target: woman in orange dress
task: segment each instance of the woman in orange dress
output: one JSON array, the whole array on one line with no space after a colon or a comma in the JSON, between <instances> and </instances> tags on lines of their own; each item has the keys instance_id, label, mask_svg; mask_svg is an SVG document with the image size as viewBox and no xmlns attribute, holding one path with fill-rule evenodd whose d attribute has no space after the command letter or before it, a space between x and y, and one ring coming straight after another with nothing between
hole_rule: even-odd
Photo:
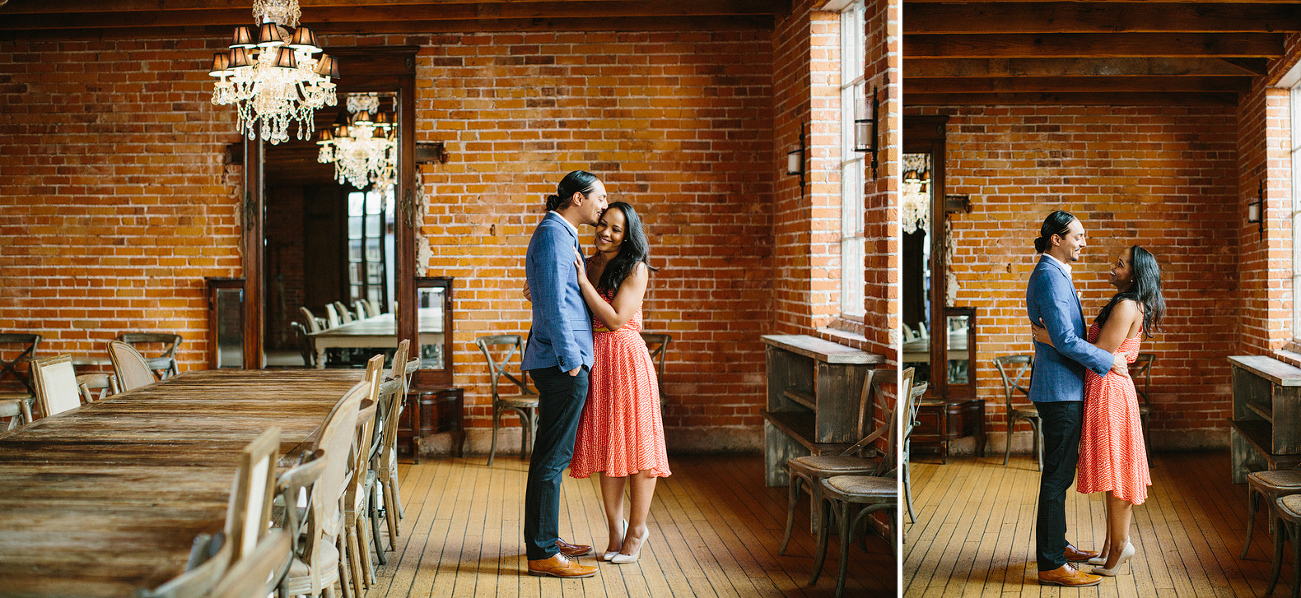
<instances>
[{"instance_id":1,"label":"woman in orange dress","mask_svg":"<svg viewBox=\"0 0 1301 598\"><path fill-rule=\"evenodd\" d=\"M1083 493L1106 492L1107 534L1100 556L1090 560L1094 574L1113 576L1136 552L1129 538L1133 506L1144 503L1151 480L1144 445L1136 391L1131 378L1111 371L1104 378L1088 370L1085 381L1085 402L1078 467L1077 491ZM1123 251L1110 271L1109 281L1118 291L1100 313L1088 333L1088 341L1115 354L1124 354L1130 363L1136 360L1142 339L1157 329L1165 308L1161 287L1159 265L1151 253L1136 245ZM1036 340L1051 342L1042 328L1035 327Z\"/></svg>"},{"instance_id":2,"label":"woman in orange dress","mask_svg":"<svg viewBox=\"0 0 1301 598\"><path fill-rule=\"evenodd\" d=\"M649 276L649 246L639 218L629 203L615 202L610 204L596 225L595 254L584 262L579 255L575 263L584 297L594 316L594 365L591 372L588 398L581 415L570 472L571 477L586 478L596 471L601 473L600 488L609 531L609 544L601 560L620 564L635 562L649 535L647 520L657 478L669 476L655 367L640 333L642 326L642 303ZM625 485L630 486L630 509L625 521L623 499Z\"/></svg>"}]
</instances>

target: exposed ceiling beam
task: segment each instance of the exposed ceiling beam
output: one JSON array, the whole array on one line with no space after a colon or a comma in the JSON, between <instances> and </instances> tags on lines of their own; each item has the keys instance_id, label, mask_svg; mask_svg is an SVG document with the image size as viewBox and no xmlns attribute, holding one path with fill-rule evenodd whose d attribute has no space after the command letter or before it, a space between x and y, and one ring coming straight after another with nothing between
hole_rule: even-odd
<instances>
[{"instance_id":1,"label":"exposed ceiling beam","mask_svg":"<svg viewBox=\"0 0 1301 598\"><path fill-rule=\"evenodd\" d=\"M986 4L989 0L904 0L905 10L913 4L950 4L954 5L977 4ZM1118 5L1132 5L1145 4L1149 0L1063 0L1064 2L1073 3L1107 4ZM1168 3L1189 4L1241 4L1243 0L1163 0ZM1297 0L1254 0L1250 3L1267 4L1295 4ZM1043 0L999 0L1008 3L1028 3L1043 2Z\"/></svg>"},{"instance_id":2,"label":"exposed ceiling beam","mask_svg":"<svg viewBox=\"0 0 1301 598\"><path fill-rule=\"evenodd\" d=\"M1119 34L1009 34L983 35L904 35L902 55L910 57L955 58L1079 57L1181 56L1273 58L1283 55L1284 34L1271 33L1207 34L1203 33L1123 33Z\"/></svg>"},{"instance_id":3,"label":"exposed ceiling beam","mask_svg":"<svg viewBox=\"0 0 1301 598\"><path fill-rule=\"evenodd\" d=\"M903 71L908 80L923 78L984 77L1073 77L1096 76L1120 77L1129 76L1229 76L1233 77L1257 74L1257 73L1215 58L1130 57L1126 58L1024 58L916 59L904 57Z\"/></svg>"},{"instance_id":4,"label":"exposed ceiling beam","mask_svg":"<svg viewBox=\"0 0 1301 598\"><path fill-rule=\"evenodd\" d=\"M919 93L1039 93L1096 92L1100 90L1111 92L1147 92L1154 93L1177 92L1204 92L1217 93L1246 91L1252 82L1250 77L1233 78L1229 77L1000 77L989 78L909 79L905 82L904 94Z\"/></svg>"},{"instance_id":5,"label":"exposed ceiling beam","mask_svg":"<svg viewBox=\"0 0 1301 598\"><path fill-rule=\"evenodd\" d=\"M1301 5L1254 3L1227 4L1158 2L1125 4L1092 2L992 2L960 4L919 4L905 6L903 24L904 34L1049 33L1196 32L1211 33L1246 32L1273 32L1301 30Z\"/></svg>"},{"instance_id":6,"label":"exposed ceiling beam","mask_svg":"<svg viewBox=\"0 0 1301 598\"><path fill-rule=\"evenodd\" d=\"M65 13L94 12L147 12L181 10L238 9L251 13L253 0L43 0L39 1L19 0L3 6L0 14ZM410 7L472 5L525 5L537 3L538 0L480 0L473 2L460 0L299 0L300 7L306 10L334 7L388 6L406 6ZM729 4L744 8L748 12L752 11L748 7L774 6L783 13L789 11L789 0L730 0ZM569 5L610 3L610 0L566 0ZM656 4L651 0L641 0L624 4Z\"/></svg>"},{"instance_id":7,"label":"exposed ceiling beam","mask_svg":"<svg viewBox=\"0 0 1301 598\"><path fill-rule=\"evenodd\" d=\"M947 94L909 93L905 87L904 104L910 106L955 106L1028 105L1075 105L1130 106L1144 105L1171 106L1206 105L1235 106L1239 97L1237 93L1109 93L1104 91L1088 93L959 93Z\"/></svg>"},{"instance_id":8,"label":"exposed ceiling beam","mask_svg":"<svg viewBox=\"0 0 1301 598\"><path fill-rule=\"evenodd\" d=\"M571 2L558 1L503 4L386 5L304 8L301 21L315 27L323 23L399 23L411 21L434 21L524 19L582 19L682 17L745 15L773 15L782 3L771 0L748 2L737 0L663 0L656 2L629 2L607 1ZM108 4L83 13L13 14L0 20L0 30L203 26L214 25L230 26L252 24L252 14L249 7L134 11L111 11ZM0 8L0 15L9 12Z\"/></svg>"}]
</instances>

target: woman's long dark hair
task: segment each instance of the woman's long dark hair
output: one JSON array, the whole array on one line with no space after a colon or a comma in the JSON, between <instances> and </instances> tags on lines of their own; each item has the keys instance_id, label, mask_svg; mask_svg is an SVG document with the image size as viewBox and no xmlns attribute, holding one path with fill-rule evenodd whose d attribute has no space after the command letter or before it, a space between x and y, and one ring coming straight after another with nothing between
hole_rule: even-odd
<instances>
[{"instance_id":1,"label":"woman's long dark hair","mask_svg":"<svg viewBox=\"0 0 1301 598\"><path fill-rule=\"evenodd\" d=\"M1043 253L1052 247L1051 238L1054 235L1065 236L1070 224L1076 220L1076 217L1068 212L1059 210L1053 212L1045 218L1041 226L1040 236L1034 240L1034 245L1037 253Z\"/></svg>"},{"instance_id":2,"label":"woman's long dark hair","mask_svg":"<svg viewBox=\"0 0 1301 598\"><path fill-rule=\"evenodd\" d=\"M1128 288L1115 294L1099 314L1096 321L1099 327L1103 326L1115 305L1126 298L1140 303L1143 308L1143 333L1145 338L1150 338L1152 332L1157 331L1165 310L1165 303L1161 290L1160 267L1152 253L1134 244L1130 249L1131 284Z\"/></svg>"},{"instance_id":3,"label":"woman's long dark hair","mask_svg":"<svg viewBox=\"0 0 1301 598\"><path fill-rule=\"evenodd\" d=\"M565 208L569 206L574 193L581 193L585 196L592 190L598 180L596 176L586 171L576 170L567 174L557 186L557 194L546 196L546 210L551 211Z\"/></svg>"},{"instance_id":4,"label":"woman's long dark hair","mask_svg":"<svg viewBox=\"0 0 1301 598\"><path fill-rule=\"evenodd\" d=\"M641 220L632 206L626 202L618 201L609 204L606 211L617 209L625 216L624 236L618 254L606 265L596 287L601 290L617 290L625 279L631 274L639 263L645 263L651 271L657 271L649 263L649 245Z\"/></svg>"}]
</instances>

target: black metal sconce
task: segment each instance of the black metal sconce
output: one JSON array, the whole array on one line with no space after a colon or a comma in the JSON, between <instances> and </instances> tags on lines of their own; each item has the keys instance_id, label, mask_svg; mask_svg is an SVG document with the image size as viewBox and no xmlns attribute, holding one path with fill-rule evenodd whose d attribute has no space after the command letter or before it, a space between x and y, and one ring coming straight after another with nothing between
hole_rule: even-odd
<instances>
[{"instance_id":1,"label":"black metal sconce","mask_svg":"<svg viewBox=\"0 0 1301 598\"><path fill-rule=\"evenodd\" d=\"M1262 177L1258 191L1258 198L1248 204L1248 223L1257 223L1260 236L1263 240L1264 223L1264 219L1263 179Z\"/></svg>"},{"instance_id":2,"label":"black metal sconce","mask_svg":"<svg viewBox=\"0 0 1301 598\"><path fill-rule=\"evenodd\" d=\"M804 192L806 183L804 162L805 164L806 136L805 127L802 122L799 138L799 145L787 152L787 165L786 174L793 176L798 175L801 189L801 196Z\"/></svg>"},{"instance_id":3,"label":"black metal sconce","mask_svg":"<svg viewBox=\"0 0 1301 598\"><path fill-rule=\"evenodd\" d=\"M876 179L878 175L878 162L879 112L878 89L874 86L870 101L866 96L859 98L855 103L855 151L871 154L871 164L872 178Z\"/></svg>"}]
</instances>

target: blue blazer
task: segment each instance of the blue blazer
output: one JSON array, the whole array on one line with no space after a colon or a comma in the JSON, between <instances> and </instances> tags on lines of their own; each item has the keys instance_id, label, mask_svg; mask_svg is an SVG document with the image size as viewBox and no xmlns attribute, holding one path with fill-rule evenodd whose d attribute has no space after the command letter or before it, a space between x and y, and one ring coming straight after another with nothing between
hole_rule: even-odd
<instances>
[{"instance_id":1,"label":"blue blazer","mask_svg":"<svg viewBox=\"0 0 1301 598\"><path fill-rule=\"evenodd\" d=\"M1034 342L1035 358L1031 381L1030 398L1034 402L1082 401L1086 367L1103 376L1110 369L1114 358L1112 354L1087 342L1082 308L1071 281L1063 266L1048 255L1042 255L1031 276L1027 289L1027 314L1031 322L1037 324L1042 320L1055 346Z\"/></svg>"},{"instance_id":2,"label":"blue blazer","mask_svg":"<svg viewBox=\"0 0 1301 598\"><path fill-rule=\"evenodd\" d=\"M548 212L533 234L527 250L525 269L532 300L532 330L529 342L522 359L521 369L528 370L557 367L564 372L584 365L591 367L594 362L592 317L583 298L577 279L574 250L579 248L576 231L556 212Z\"/></svg>"}]
</instances>

